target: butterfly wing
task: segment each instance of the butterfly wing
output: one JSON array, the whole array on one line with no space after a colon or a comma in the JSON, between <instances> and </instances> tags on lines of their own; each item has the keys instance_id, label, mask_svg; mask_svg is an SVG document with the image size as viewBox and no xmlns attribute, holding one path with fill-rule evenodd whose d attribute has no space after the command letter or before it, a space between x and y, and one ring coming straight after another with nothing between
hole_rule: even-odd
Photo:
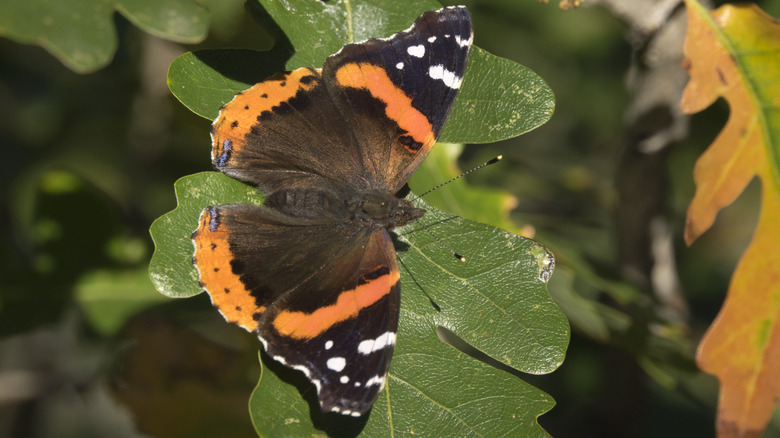
<instances>
[{"instance_id":1,"label":"butterfly wing","mask_svg":"<svg viewBox=\"0 0 780 438\"><path fill-rule=\"evenodd\" d=\"M327 267L311 284L316 286L283 297L268 310L260 325L260 336L269 355L290 367L303 371L316 387L322 410L357 416L369 410L384 386L395 343L400 303L400 275L393 246L387 231L381 230L370 235L364 245L353 246L343 258ZM341 271L346 265L355 269L349 273Z\"/></svg>"},{"instance_id":2,"label":"butterfly wing","mask_svg":"<svg viewBox=\"0 0 780 438\"><path fill-rule=\"evenodd\" d=\"M212 163L216 169L234 178L260 186L265 192L270 193L285 188L322 186L336 182L348 183L360 178L364 167L349 126L334 105L317 69L302 68L294 71L277 74L236 95L232 101L222 107L212 127Z\"/></svg>"},{"instance_id":3,"label":"butterfly wing","mask_svg":"<svg viewBox=\"0 0 780 438\"><path fill-rule=\"evenodd\" d=\"M246 204L234 204L204 209L199 228L194 234L195 260L203 286L209 293L213 303L227 320L257 333L270 356L288 366L302 371L316 385L322 410L359 415L370 408L384 385L395 341L400 297L399 272L394 249L388 233L383 229L373 232L344 228L316 218L292 218L270 209Z\"/></svg>"},{"instance_id":4,"label":"butterfly wing","mask_svg":"<svg viewBox=\"0 0 780 438\"><path fill-rule=\"evenodd\" d=\"M451 7L423 13L408 30L400 32L387 39L372 39L356 44L346 45L341 51L327 59L322 71L323 79L336 105L354 133L369 179L377 184L376 189L385 189L395 193L405 184L429 152L448 117L464 76L473 36L470 12L464 7Z\"/></svg>"},{"instance_id":5,"label":"butterfly wing","mask_svg":"<svg viewBox=\"0 0 780 438\"><path fill-rule=\"evenodd\" d=\"M233 204L206 208L202 211L197 229L191 237L195 248L193 262L198 271L201 286L208 292L214 305L227 320L253 332L257 331L259 320L268 307L284 293L314 276L327 264L342 257L345 238L336 232L332 221L323 221L318 218L299 218L286 215L274 210L248 204Z\"/></svg>"}]
</instances>

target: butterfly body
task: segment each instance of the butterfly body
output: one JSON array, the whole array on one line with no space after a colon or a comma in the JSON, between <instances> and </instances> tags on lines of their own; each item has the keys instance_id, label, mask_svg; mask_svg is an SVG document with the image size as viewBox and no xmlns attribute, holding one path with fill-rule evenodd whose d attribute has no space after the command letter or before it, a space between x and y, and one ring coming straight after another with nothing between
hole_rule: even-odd
<instances>
[{"instance_id":1,"label":"butterfly body","mask_svg":"<svg viewBox=\"0 0 780 438\"><path fill-rule=\"evenodd\" d=\"M267 195L264 205L268 207L293 217L310 217L319 218L325 221L333 221L334 226L351 226L368 230L383 228L391 230L397 226L402 226L423 216L426 211L413 206L409 201L397 197L392 193L380 191L360 192L344 188L335 191L316 188L306 189L282 189Z\"/></svg>"},{"instance_id":2,"label":"butterfly body","mask_svg":"<svg viewBox=\"0 0 780 438\"><path fill-rule=\"evenodd\" d=\"M202 212L197 230L193 233L194 261L201 284L225 319L257 334L270 357L305 374L315 384L321 409L358 417L368 411L385 385L396 338L400 303L400 273L389 231L422 217L425 212L396 195L429 152L447 118L463 78L472 38L470 13L463 7L454 7L423 13L411 28L385 39L373 39L347 46L326 60L322 69L304 68L276 75L239 94L222 108L212 130L212 163L217 170L258 187L266 195L264 205L234 204L208 207Z\"/></svg>"}]
</instances>

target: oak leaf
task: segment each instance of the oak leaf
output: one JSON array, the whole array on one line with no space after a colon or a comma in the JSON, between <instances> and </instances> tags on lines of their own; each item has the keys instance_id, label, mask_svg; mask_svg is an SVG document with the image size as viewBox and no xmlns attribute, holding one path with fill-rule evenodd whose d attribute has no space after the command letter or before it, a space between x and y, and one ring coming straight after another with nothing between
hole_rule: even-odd
<instances>
[{"instance_id":1,"label":"oak leaf","mask_svg":"<svg viewBox=\"0 0 780 438\"><path fill-rule=\"evenodd\" d=\"M690 81L683 93L681 105L684 112L693 113L708 107L720 96L729 103L730 115L725 127L696 163L694 174L696 193L689 207L685 235L688 245L713 224L718 211L735 200L754 177L758 177L762 185L761 212L753 238L735 269L723 307L698 348L697 363L702 370L718 377L721 384L717 420L718 437L759 436L767 426L780 392L780 239L780 24L755 5L725 5L710 13L695 0L686 0L689 21L684 50Z\"/></svg>"}]
</instances>

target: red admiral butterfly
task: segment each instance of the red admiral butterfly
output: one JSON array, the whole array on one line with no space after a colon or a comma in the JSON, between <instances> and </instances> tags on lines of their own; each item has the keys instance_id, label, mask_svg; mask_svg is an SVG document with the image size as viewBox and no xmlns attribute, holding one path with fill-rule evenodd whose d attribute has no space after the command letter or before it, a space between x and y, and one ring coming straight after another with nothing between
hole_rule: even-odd
<instances>
[{"instance_id":1,"label":"red admiral butterfly","mask_svg":"<svg viewBox=\"0 0 780 438\"><path fill-rule=\"evenodd\" d=\"M270 357L305 374L316 386L321 409L358 417L369 410L384 386L396 338L400 300L399 269L389 230L423 217L425 211L396 196L430 151L449 114L463 79L473 37L471 17L466 7L451 7L423 13L410 28L385 39L373 39L346 46L326 60L322 69L303 68L275 75L239 94L221 109L212 129L212 162L216 169L234 178L256 185L266 196L263 207L240 203L205 208L192 238L195 247L194 260L203 287L226 319L258 335Z\"/></svg>"}]
</instances>

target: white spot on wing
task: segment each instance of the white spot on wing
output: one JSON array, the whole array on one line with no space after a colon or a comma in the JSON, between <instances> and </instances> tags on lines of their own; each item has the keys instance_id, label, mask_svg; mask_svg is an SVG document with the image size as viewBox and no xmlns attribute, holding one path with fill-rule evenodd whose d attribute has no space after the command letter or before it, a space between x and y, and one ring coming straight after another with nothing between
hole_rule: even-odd
<instances>
[{"instance_id":1,"label":"white spot on wing","mask_svg":"<svg viewBox=\"0 0 780 438\"><path fill-rule=\"evenodd\" d=\"M400 70L404 68L404 64L403 62L399 62L396 64L396 68Z\"/></svg>"},{"instance_id":2,"label":"white spot on wing","mask_svg":"<svg viewBox=\"0 0 780 438\"><path fill-rule=\"evenodd\" d=\"M327 367L332 370L338 372L342 371L346 367L346 362L345 358L341 357L333 357L328 359L326 363Z\"/></svg>"},{"instance_id":3,"label":"white spot on wing","mask_svg":"<svg viewBox=\"0 0 780 438\"><path fill-rule=\"evenodd\" d=\"M307 368L301 365L295 365L291 367L296 370L302 371L307 377L315 386L318 393L318 395L321 389L321 384L320 380L311 377L311 371Z\"/></svg>"},{"instance_id":4,"label":"white spot on wing","mask_svg":"<svg viewBox=\"0 0 780 438\"><path fill-rule=\"evenodd\" d=\"M461 47L466 47L472 44L473 39L473 35L470 35L468 39L462 39L460 36L456 35L455 38L456 43Z\"/></svg>"},{"instance_id":5,"label":"white spot on wing","mask_svg":"<svg viewBox=\"0 0 780 438\"><path fill-rule=\"evenodd\" d=\"M292 365L288 364L286 360L281 356L276 355L271 358L277 361L286 366L291 366L292 369L297 370L303 372L308 379L314 384L316 388L318 393L320 392L321 388L321 383L319 379L312 378L312 374L310 370L306 367L302 365ZM265 344L265 342L261 337L261 341Z\"/></svg>"},{"instance_id":6,"label":"white spot on wing","mask_svg":"<svg viewBox=\"0 0 780 438\"><path fill-rule=\"evenodd\" d=\"M433 36L429 37L427 41L430 43L434 43L436 41L437 37L436 36Z\"/></svg>"},{"instance_id":7,"label":"white spot on wing","mask_svg":"<svg viewBox=\"0 0 780 438\"><path fill-rule=\"evenodd\" d=\"M340 378L340 382L343 384L345 384L349 382L349 377L345 375L342 375Z\"/></svg>"},{"instance_id":8,"label":"white spot on wing","mask_svg":"<svg viewBox=\"0 0 780 438\"><path fill-rule=\"evenodd\" d=\"M365 386L379 385L383 386L385 382L385 376L380 376L378 375L371 378L366 382Z\"/></svg>"},{"instance_id":9,"label":"white spot on wing","mask_svg":"<svg viewBox=\"0 0 780 438\"><path fill-rule=\"evenodd\" d=\"M445 85L451 88L456 89L460 87L462 81L462 77L455 76L455 73L445 69L443 65L434 65L429 68L429 75L432 79L441 80L443 81Z\"/></svg>"},{"instance_id":10,"label":"white spot on wing","mask_svg":"<svg viewBox=\"0 0 780 438\"><path fill-rule=\"evenodd\" d=\"M273 356L273 359L283 364L283 365L287 365L287 363L285 359L281 356Z\"/></svg>"},{"instance_id":11,"label":"white spot on wing","mask_svg":"<svg viewBox=\"0 0 780 438\"><path fill-rule=\"evenodd\" d=\"M407 53L412 56L419 58L422 58L425 54L425 47L422 45L418 45L414 46L411 46L407 48Z\"/></svg>"},{"instance_id":12,"label":"white spot on wing","mask_svg":"<svg viewBox=\"0 0 780 438\"><path fill-rule=\"evenodd\" d=\"M395 344L396 335L392 332L386 332L375 339L371 339L362 341L358 346L358 352L362 354L367 355L373 352L381 350L385 348L386 346Z\"/></svg>"},{"instance_id":13,"label":"white spot on wing","mask_svg":"<svg viewBox=\"0 0 780 438\"><path fill-rule=\"evenodd\" d=\"M328 340L325 344L324 348L327 350L328 350L333 347L333 342L332 340Z\"/></svg>"}]
</instances>

